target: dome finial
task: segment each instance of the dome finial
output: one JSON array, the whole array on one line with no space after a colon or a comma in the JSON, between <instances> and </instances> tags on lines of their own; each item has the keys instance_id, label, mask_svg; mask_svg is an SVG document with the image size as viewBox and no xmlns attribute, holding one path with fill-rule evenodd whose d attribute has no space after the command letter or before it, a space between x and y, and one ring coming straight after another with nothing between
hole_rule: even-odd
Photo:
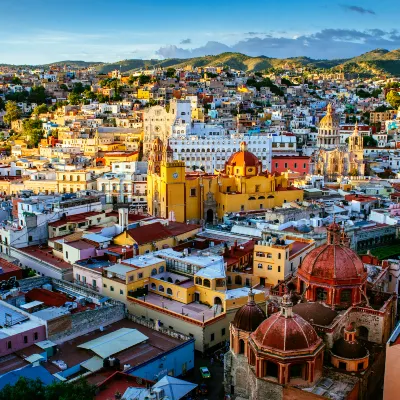
<instances>
[{"instance_id":1,"label":"dome finial","mask_svg":"<svg viewBox=\"0 0 400 400\"><path fill-rule=\"evenodd\" d=\"M250 289L248 293L248 304L255 304L255 295L251 287L250 288Z\"/></svg>"},{"instance_id":2,"label":"dome finial","mask_svg":"<svg viewBox=\"0 0 400 400\"><path fill-rule=\"evenodd\" d=\"M282 298L281 309L281 315L285 317L286 318L290 318L293 316L293 312L292 310L293 304L291 300L291 296L288 289L287 285L285 285L285 293Z\"/></svg>"},{"instance_id":3,"label":"dome finial","mask_svg":"<svg viewBox=\"0 0 400 400\"><path fill-rule=\"evenodd\" d=\"M327 114L330 114L328 115L332 114L332 107L331 103L328 103L327 108Z\"/></svg>"},{"instance_id":4,"label":"dome finial","mask_svg":"<svg viewBox=\"0 0 400 400\"><path fill-rule=\"evenodd\" d=\"M247 151L247 143L244 141L240 143L240 151Z\"/></svg>"}]
</instances>

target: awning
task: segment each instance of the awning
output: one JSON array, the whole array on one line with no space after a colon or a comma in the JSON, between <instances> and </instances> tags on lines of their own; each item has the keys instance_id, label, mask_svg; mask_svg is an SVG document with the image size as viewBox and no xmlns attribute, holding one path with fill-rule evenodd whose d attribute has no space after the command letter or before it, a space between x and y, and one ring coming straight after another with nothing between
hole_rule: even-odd
<instances>
[{"instance_id":1,"label":"awning","mask_svg":"<svg viewBox=\"0 0 400 400\"><path fill-rule=\"evenodd\" d=\"M91 358L82 363L81 362L81 367L82 367L90 371L91 372L95 372L103 368L103 362L102 358L98 357L99 356L95 356Z\"/></svg>"}]
</instances>

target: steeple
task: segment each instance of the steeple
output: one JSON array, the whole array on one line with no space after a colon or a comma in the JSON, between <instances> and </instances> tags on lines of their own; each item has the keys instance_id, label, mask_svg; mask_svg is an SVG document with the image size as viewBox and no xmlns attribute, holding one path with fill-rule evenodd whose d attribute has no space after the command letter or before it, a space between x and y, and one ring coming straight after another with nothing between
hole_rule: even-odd
<instances>
[{"instance_id":1,"label":"steeple","mask_svg":"<svg viewBox=\"0 0 400 400\"><path fill-rule=\"evenodd\" d=\"M281 309L281 315L286 318L292 318L293 316L293 303L292 303L290 294L286 285L285 289L285 293L282 298Z\"/></svg>"}]
</instances>

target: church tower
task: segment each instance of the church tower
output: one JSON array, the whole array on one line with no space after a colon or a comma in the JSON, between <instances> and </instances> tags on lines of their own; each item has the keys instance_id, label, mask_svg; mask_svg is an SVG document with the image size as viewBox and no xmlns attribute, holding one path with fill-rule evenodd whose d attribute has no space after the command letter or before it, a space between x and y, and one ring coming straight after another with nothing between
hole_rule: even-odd
<instances>
[{"instance_id":1,"label":"church tower","mask_svg":"<svg viewBox=\"0 0 400 400\"><path fill-rule=\"evenodd\" d=\"M160 175L161 161L162 163L163 155L163 145L162 141L158 138L156 138L153 142L151 147L151 151L149 156L148 167L148 175L153 174Z\"/></svg>"},{"instance_id":2,"label":"church tower","mask_svg":"<svg viewBox=\"0 0 400 400\"><path fill-rule=\"evenodd\" d=\"M349 164L349 174L355 174L363 176L365 167L363 160L363 138L359 131L358 124L356 121L355 129L352 134L349 138L348 149L350 161Z\"/></svg>"},{"instance_id":3,"label":"church tower","mask_svg":"<svg viewBox=\"0 0 400 400\"><path fill-rule=\"evenodd\" d=\"M340 143L339 123L337 118L333 111L331 103L329 103L327 107L327 112L325 116L321 120L319 126L317 140L317 146L324 149L334 149L338 147Z\"/></svg>"}]
</instances>

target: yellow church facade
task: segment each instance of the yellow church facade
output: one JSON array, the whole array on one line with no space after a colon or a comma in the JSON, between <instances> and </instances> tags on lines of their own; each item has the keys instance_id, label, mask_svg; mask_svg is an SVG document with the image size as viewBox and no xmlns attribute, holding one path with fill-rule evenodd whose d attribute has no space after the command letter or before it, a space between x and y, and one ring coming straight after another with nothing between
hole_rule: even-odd
<instances>
[{"instance_id":1,"label":"yellow church facade","mask_svg":"<svg viewBox=\"0 0 400 400\"><path fill-rule=\"evenodd\" d=\"M288 185L287 175L274 175L262 170L262 164L255 155L248 151L246 143L242 142L240 151L232 155L226 163L224 171L219 171L215 174L197 173L186 173L185 162L173 160L173 151L169 148L164 148L161 139L156 139L153 143L149 160L148 181L148 209L151 214L158 217L174 219L179 222L198 222L205 221L211 223L219 221L226 213L259 210L280 206L286 202L303 201L303 191Z\"/></svg>"}]
</instances>

